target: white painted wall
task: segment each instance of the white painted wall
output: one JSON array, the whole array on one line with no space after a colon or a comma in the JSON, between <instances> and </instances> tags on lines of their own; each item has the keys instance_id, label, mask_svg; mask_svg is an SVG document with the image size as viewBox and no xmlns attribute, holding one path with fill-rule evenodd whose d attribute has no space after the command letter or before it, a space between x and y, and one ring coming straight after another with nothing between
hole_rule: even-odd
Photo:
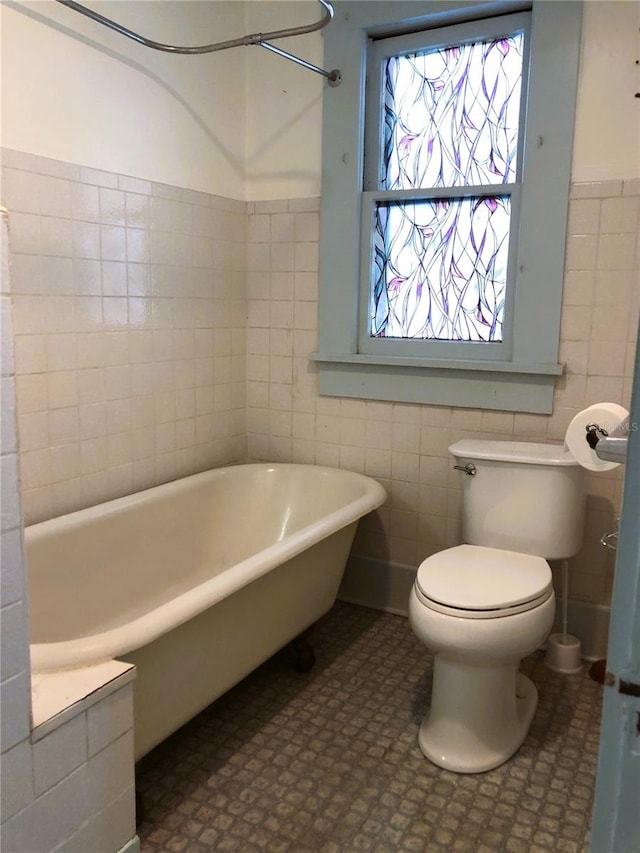
<instances>
[{"instance_id":1,"label":"white painted wall","mask_svg":"<svg viewBox=\"0 0 640 853\"><path fill-rule=\"evenodd\" d=\"M239 48L201 56L181 56L150 50L50 0L28 2L8 0L1 5L2 49L2 145L13 149L234 198L244 199L244 64L249 48ZM156 41L190 45L215 42L244 35L244 3L141 0L88 3L92 9Z\"/></svg>"},{"instance_id":2,"label":"white painted wall","mask_svg":"<svg viewBox=\"0 0 640 853\"><path fill-rule=\"evenodd\" d=\"M58 159L232 197L253 200L318 196L320 181L322 95L332 97L322 78L258 47L240 48L203 56L178 56L150 51L49 0L23 2L4 0L1 7L2 43L2 145ZM591 0L585 3L581 65L572 180L576 182L629 178L639 175L638 101L633 96L640 88L637 60L640 4L626 0ZM247 32L262 32L315 21L320 7L314 0L231 2L220 0L95 0L92 8L155 40L194 44L236 37ZM322 66L323 34L318 32L279 42L282 47Z\"/></svg>"},{"instance_id":3,"label":"white painted wall","mask_svg":"<svg viewBox=\"0 0 640 853\"><path fill-rule=\"evenodd\" d=\"M640 67L636 63L640 58L640 3L629 0L590 0L584 4L584 14L572 181L577 182L632 178L640 176L640 102L634 95L640 91Z\"/></svg>"},{"instance_id":4,"label":"white painted wall","mask_svg":"<svg viewBox=\"0 0 640 853\"><path fill-rule=\"evenodd\" d=\"M253 200L314 197L320 195L321 142L322 132L322 98L327 86L323 77L260 48L251 49L247 64L245 165L246 171L246 199ZM246 2L246 27L248 32L266 32L317 21L322 15L320 4L308 0L280 0L280 2ZM320 32L275 42L278 46L318 66L322 66L323 36Z\"/></svg>"},{"instance_id":5,"label":"white painted wall","mask_svg":"<svg viewBox=\"0 0 640 853\"><path fill-rule=\"evenodd\" d=\"M623 0L587 0L584 5L581 61L572 176L573 182L627 179L640 175L640 141L639 102L634 96L640 89L638 33L640 28L640 3ZM275 58L251 55L247 70L246 177L246 199L259 200L320 195L321 117L321 89L329 99L331 92L321 78ZM287 17L304 20L302 9L312 20L316 4L307 2L261 2L247 4L247 22L250 30L275 28ZM322 65L322 36L320 32L288 42L289 48ZM286 7L301 7L294 16Z\"/></svg>"}]
</instances>

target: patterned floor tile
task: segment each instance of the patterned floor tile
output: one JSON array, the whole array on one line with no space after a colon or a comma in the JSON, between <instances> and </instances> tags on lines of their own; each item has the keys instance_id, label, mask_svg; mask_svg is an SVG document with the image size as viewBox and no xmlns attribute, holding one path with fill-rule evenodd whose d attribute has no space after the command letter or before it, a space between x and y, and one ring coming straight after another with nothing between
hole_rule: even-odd
<instances>
[{"instance_id":1,"label":"patterned floor tile","mask_svg":"<svg viewBox=\"0 0 640 853\"><path fill-rule=\"evenodd\" d=\"M317 663L309 674L296 673L291 650L283 650L149 754L137 767L137 783L147 811L139 829L142 853L337 853L415 851L541 853L552 851L579 853L588 849L589 822L596 770L602 688L583 673L564 677L547 669L540 651L524 660L521 668L535 682L541 699L527 740L511 760L495 770L475 775L458 775L438 768L424 758L417 745L417 731L428 704L432 659L411 632L406 619L340 602L311 632Z\"/></svg>"}]
</instances>

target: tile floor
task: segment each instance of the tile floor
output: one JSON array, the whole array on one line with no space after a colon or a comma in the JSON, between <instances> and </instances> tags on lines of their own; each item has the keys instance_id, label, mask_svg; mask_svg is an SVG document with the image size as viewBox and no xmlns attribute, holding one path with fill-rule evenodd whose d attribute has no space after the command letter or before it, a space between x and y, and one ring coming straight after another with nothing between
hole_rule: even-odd
<instances>
[{"instance_id":1,"label":"tile floor","mask_svg":"<svg viewBox=\"0 0 640 853\"><path fill-rule=\"evenodd\" d=\"M283 650L143 759L138 768L138 787L145 800L146 816L139 828L142 853L202 853L227 851L281 853L376 851L457 851L529 853L586 851L597 756L602 688L585 674L561 676L546 669L540 651L524 660L522 668L537 683L540 704L527 741L507 764L487 773L461 776L435 767L419 751L416 734L428 700L432 660L411 633L406 619L337 601L331 612L311 632L318 662L309 674L296 673L291 649Z\"/></svg>"}]
</instances>

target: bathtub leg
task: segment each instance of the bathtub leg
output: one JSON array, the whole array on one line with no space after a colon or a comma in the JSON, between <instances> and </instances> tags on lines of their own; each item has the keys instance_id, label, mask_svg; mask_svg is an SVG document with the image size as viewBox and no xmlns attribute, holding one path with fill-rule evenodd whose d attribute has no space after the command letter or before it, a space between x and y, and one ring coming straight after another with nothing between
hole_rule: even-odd
<instances>
[{"instance_id":1,"label":"bathtub leg","mask_svg":"<svg viewBox=\"0 0 640 853\"><path fill-rule=\"evenodd\" d=\"M292 644L296 659L296 668L298 672L305 673L309 672L313 667L315 663L315 656L313 648L307 637L306 632L293 639Z\"/></svg>"}]
</instances>

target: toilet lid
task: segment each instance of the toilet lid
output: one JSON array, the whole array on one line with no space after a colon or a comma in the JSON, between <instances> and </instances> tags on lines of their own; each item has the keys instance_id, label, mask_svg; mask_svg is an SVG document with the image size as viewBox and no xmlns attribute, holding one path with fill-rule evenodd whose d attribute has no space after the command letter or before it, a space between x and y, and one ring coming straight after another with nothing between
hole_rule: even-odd
<instances>
[{"instance_id":1,"label":"toilet lid","mask_svg":"<svg viewBox=\"0 0 640 853\"><path fill-rule=\"evenodd\" d=\"M426 559L419 567L415 584L424 597L436 603L458 610L485 611L512 608L547 596L553 586L550 567L542 557L480 546L461 545L438 553Z\"/></svg>"}]
</instances>

